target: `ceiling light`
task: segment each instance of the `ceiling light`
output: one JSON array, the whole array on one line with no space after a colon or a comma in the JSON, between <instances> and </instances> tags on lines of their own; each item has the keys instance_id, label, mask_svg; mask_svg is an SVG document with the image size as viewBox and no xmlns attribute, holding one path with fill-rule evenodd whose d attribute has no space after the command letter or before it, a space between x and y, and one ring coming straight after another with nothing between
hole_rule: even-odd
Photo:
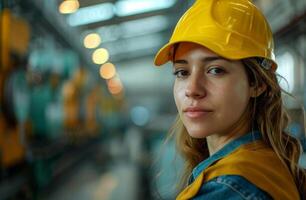
<instances>
[{"instance_id":1,"label":"ceiling light","mask_svg":"<svg viewBox=\"0 0 306 200\"><path fill-rule=\"evenodd\" d=\"M99 28L95 31L100 34L99 35L103 36L103 43L117 40L118 39L119 39L122 33L120 29L120 26L116 25L111 25L107 26L104 26L100 28Z\"/></svg>"},{"instance_id":2,"label":"ceiling light","mask_svg":"<svg viewBox=\"0 0 306 200\"><path fill-rule=\"evenodd\" d=\"M157 15L159 16L154 16L141 19L133 20L115 25L103 26L95 30L99 35L103 36L103 43L105 43L115 41L121 38L129 38L139 36L146 35L159 32L165 30L169 28L169 21L167 17L162 15Z\"/></svg>"},{"instance_id":3,"label":"ceiling light","mask_svg":"<svg viewBox=\"0 0 306 200\"><path fill-rule=\"evenodd\" d=\"M99 46L101 42L101 38L100 38L99 34L93 33L89 34L84 38L84 46L87 48L95 48Z\"/></svg>"},{"instance_id":4,"label":"ceiling light","mask_svg":"<svg viewBox=\"0 0 306 200\"><path fill-rule=\"evenodd\" d=\"M134 0L122 0L116 3L116 14L121 17L126 16L138 14L152 11L169 8L175 4L176 0L148 0L144 1Z\"/></svg>"},{"instance_id":5,"label":"ceiling light","mask_svg":"<svg viewBox=\"0 0 306 200\"><path fill-rule=\"evenodd\" d=\"M113 78L116 75L116 71L115 66L111 63L107 63L103 64L100 68L100 76L105 79L109 79Z\"/></svg>"},{"instance_id":6,"label":"ceiling light","mask_svg":"<svg viewBox=\"0 0 306 200\"><path fill-rule=\"evenodd\" d=\"M107 50L103 48L98 48L100 49L95 50L92 56L93 62L96 64L102 64L106 62L107 62L107 61L109 58L109 54Z\"/></svg>"},{"instance_id":7,"label":"ceiling light","mask_svg":"<svg viewBox=\"0 0 306 200\"><path fill-rule=\"evenodd\" d=\"M73 13L78 10L79 6L79 4L78 0L66 0L62 2L59 7L59 12L63 14L68 14Z\"/></svg>"},{"instance_id":8,"label":"ceiling light","mask_svg":"<svg viewBox=\"0 0 306 200\"><path fill-rule=\"evenodd\" d=\"M122 37L126 38L155 33L159 32L168 28L169 26L168 18L166 16L160 15L158 16L148 17L146 18L135 20L130 21L120 24L120 29L122 33Z\"/></svg>"},{"instance_id":9,"label":"ceiling light","mask_svg":"<svg viewBox=\"0 0 306 200\"><path fill-rule=\"evenodd\" d=\"M115 56L119 54L126 54L127 52L140 51L157 48L161 45L164 40L162 34L160 34L154 33L156 34L142 36L138 37L121 40L114 42L104 44L104 48L105 46L109 51L112 56Z\"/></svg>"},{"instance_id":10,"label":"ceiling light","mask_svg":"<svg viewBox=\"0 0 306 200\"><path fill-rule=\"evenodd\" d=\"M93 23L110 19L114 16L114 5L111 3L102 3L104 4L99 4L97 5L80 8L77 12L72 14L73 15L68 16L68 24L71 26L78 26Z\"/></svg>"},{"instance_id":11,"label":"ceiling light","mask_svg":"<svg viewBox=\"0 0 306 200\"><path fill-rule=\"evenodd\" d=\"M117 95L123 92L123 86L119 78L117 77L115 77L107 81L108 88L111 94Z\"/></svg>"}]
</instances>

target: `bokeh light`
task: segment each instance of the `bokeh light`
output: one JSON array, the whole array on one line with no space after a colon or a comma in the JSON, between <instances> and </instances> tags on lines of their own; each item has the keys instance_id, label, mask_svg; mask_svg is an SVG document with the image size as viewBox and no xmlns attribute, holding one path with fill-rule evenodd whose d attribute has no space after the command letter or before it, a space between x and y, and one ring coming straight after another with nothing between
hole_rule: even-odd
<instances>
[{"instance_id":1,"label":"bokeh light","mask_svg":"<svg viewBox=\"0 0 306 200\"><path fill-rule=\"evenodd\" d=\"M150 118L150 114L149 110L145 107L141 106L136 106L131 109L130 114L132 120L135 124L139 126L143 126L147 124Z\"/></svg>"},{"instance_id":2,"label":"bokeh light","mask_svg":"<svg viewBox=\"0 0 306 200\"><path fill-rule=\"evenodd\" d=\"M88 48L94 48L98 47L101 43L101 39L99 35L100 34L92 33L90 34L89 34L85 37L83 42L85 47Z\"/></svg>"},{"instance_id":3,"label":"bokeh light","mask_svg":"<svg viewBox=\"0 0 306 200\"><path fill-rule=\"evenodd\" d=\"M100 49L95 50L92 56L93 62L96 64L104 64L109 58L109 54L107 50L103 48L98 48Z\"/></svg>"},{"instance_id":4,"label":"bokeh light","mask_svg":"<svg viewBox=\"0 0 306 200\"><path fill-rule=\"evenodd\" d=\"M115 66L111 63L107 63L103 64L100 68L100 76L105 79L109 79L113 78L116 75L116 71Z\"/></svg>"},{"instance_id":5,"label":"bokeh light","mask_svg":"<svg viewBox=\"0 0 306 200\"><path fill-rule=\"evenodd\" d=\"M63 14L68 14L76 12L79 8L79 4L78 0L66 0L62 2L59 7L59 12Z\"/></svg>"},{"instance_id":6,"label":"bokeh light","mask_svg":"<svg viewBox=\"0 0 306 200\"><path fill-rule=\"evenodd\" d=\"M117 77L115 77L107 81L108 88L110 93L114 95L118 95L118 94L122 93L123 90L123 86L119 78Z\"/></svg>"}]
</instances>

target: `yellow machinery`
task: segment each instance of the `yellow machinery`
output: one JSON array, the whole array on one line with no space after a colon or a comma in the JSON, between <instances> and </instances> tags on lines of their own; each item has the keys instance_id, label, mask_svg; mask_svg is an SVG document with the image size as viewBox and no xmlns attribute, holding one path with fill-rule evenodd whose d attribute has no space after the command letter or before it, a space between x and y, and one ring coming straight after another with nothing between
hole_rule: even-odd
<instances>
[{"instance_id":1,"label":"yellow machinery","mask_svg":"<svg viewBox=\"0 0 306 200\"><path fill-rule=\"evenodd\" d=\"M12 57L24 57L27 53L30 36L30 29L26 21L20 18L13 16L9 9L4 9L0 14L0 22L1 24L0 35L0 95L0 155L1 153L0 159L1 165L5 168L9 167L16 164L20 162L24 159L25 153L25 149L20 139L20 126L16 123L16 119L13 115L11 110L8 110L10 106L8 104L12 104L5 93L6 92L13 92L11 91L6 91L8 81L11 77L16 69L16 60Z\"/></svg>"}]
</instances>

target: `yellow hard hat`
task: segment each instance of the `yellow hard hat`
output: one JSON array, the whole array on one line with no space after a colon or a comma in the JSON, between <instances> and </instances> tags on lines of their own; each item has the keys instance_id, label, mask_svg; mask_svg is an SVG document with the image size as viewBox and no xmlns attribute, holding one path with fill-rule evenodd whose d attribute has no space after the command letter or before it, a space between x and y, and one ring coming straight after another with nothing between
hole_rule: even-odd
<instances>
[{"instance_id":1,"label":"yellow hard hat","mask_svg":"<svg viewBox=\"0 0 306 200\"><path fill-rule=\"evenodd\" d=\"M251 0L197 0L192 7L188 9L178 22L170 40L167 44L160 49L155 58L155 65L159 66L173 59L172 56L173 45L180 42L191 42L199 44L206 47L222 57L234 60L252 57L258 57L261 65L267 69L276 70L277 66L275 61L273 37L270 26L265 18L258 8L253 4Z\"/></svg>"}]
</instances>

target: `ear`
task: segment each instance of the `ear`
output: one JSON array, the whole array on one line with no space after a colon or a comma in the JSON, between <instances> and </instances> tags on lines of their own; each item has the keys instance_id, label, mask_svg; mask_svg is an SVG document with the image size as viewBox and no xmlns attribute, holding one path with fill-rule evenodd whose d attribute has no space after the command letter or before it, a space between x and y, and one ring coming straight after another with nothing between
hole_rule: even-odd
<instances>
[{"instance_id":1,"label":"ear","mask_svg":"<svg viewBox=\"0 0 306 200\"><path fill-rule=\"evenodd\" d=\"M258 97L259 96L264 92L266 91L267 87L268 86L264 83L260 84L262 85L256 86L254 85L253 87L251 84L250 92L250 96L254 98Z\"/></svg>"}]
</instances>

